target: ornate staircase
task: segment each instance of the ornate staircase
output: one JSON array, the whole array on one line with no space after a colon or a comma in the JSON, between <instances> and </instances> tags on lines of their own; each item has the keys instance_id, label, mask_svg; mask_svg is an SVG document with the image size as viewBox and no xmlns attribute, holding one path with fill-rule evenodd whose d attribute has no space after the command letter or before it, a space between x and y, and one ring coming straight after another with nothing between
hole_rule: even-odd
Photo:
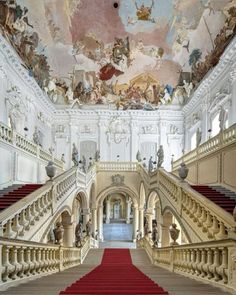
<instances>
[{"instance_id":1,"label":"ornate staircase","mask_svg":"<svg viewBox=\"0 0 236 295\"><path fill-rule=\"evenodd\" d=\"M43 185L41 184L26 184L22 185L13 185L6 188L0 191L0 211L4 210L10 206L17 202L31 193L35 191Z\"/></svg>"},{"instance_id":2,"label":"ornate staircase","mask_svg":"<svg viewBox=\"0 0 236 295\"><path fill-rule=\"evenodd\" d=\"M231 199L228 195L224 193L224 190L217 190L212 187L205 185L192 185L191 187L198 192L216 204L231 214L232 214L234 209L236 205L236 201L235 199Z\"/></svg>"}]
</instances>

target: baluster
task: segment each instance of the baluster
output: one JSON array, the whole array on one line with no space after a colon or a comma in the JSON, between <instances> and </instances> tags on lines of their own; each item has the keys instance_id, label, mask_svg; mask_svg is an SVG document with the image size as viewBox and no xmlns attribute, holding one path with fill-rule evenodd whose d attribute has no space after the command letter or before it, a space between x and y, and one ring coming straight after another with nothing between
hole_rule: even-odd
<instances>
[{"instance_id":1,"label":"baluster","mask_svg":"<svg viewBox=\"0 0 236 295\"><path fill-rule=\"evenodd\" d=\"M219 231L218 221L216 217L217 216L213 216L213 220L212 227L213 228L209 229L210 234L210 238L212 235L212 237L216 237L215 236Z\"/></svg>"},{"instance_id":2,"label":"baluster","mask_svg":"<svg viewBox=\"0 0 236 295\"><path fill-rule=\"evenodd\" d=\"M36 250L36 261L35 268L37 273L40 273L41 271L41 250L42 249L38 248Z\"/></svg>"},{"instance_id":3,"label":"baluster","mask_svg":"<svg viewBox=\"0 0 236 295\"><path fill-rule=\"evenodd\" d=\"M34 202L33 202L31 206L31 211L33 218L31 222L31 225L34 225L36 220L37 222L39 219L39 212L37 210L37 206L36 202L38 201Z\"/></svg>"},{"instance_id":4,"label":"baluster","mask_svg":"<svg viewBox=\"0 0 236 295\"><path fill-rule=\"evenodd\" d=\"M11 246L3 246L2 252L3 250L2 257L3 261L2 268L2 280L3 282L7 282L11 273L13 272L15 268L10 262L10 252Z\"/></svg>"},{"instance_id":5,"label":"baluster","mask_svg":"<svg viewBox=\"0 0 236 295\"><path fill-rule=\"evenodd\" d=\"M30 261L30 249L28 246L25 250L25 261L27 265L27 266L25 270L25 274L26 276L30 276L30 269L31 271L30 266L31 268Z\"/></svg>"},{"instance_id":6,"label":"baluster","mask_svg":"<svg viewBox=\"0 0 236 295\"><path fill-rule=\"evenodd\" d=\"M200 265L201 271L201 277L203 277L203 279L206 275L207 277L207 250L205 249L201 249L201 261Z\"/></svg>"},{"instance_id":7,"label":"baluster","mask_svg":"<svg viewBox=\"0 0 236 295\"><path fill-rule=\"evenodd\" d=\"M27 264L24 260L24 251L25 247L20 247L19 251L18 252L18 259L19 263L21 266L20 270L18 274L18 275L20 278L24 277L24 273L27 268Z\"/></svg>"},{"instance_id":8,"label":"baluster","mask_svg":"<svg viewBox=\"0 0 236 295\"><path fill-rule=\"evenodd\" d=\"M28 223L25 217L25 209L23 209L20 214L19 223L22 227L21 231L19 232L19 236L24 236L26 225L27 227Z\"/></svg>"},{"instance_id":9,"label":"baluster","mask_svg":"<svg viewBox=\"0 0 236 295\"><path fill-rule=\"evenodd\" d=\"M201 273L201 251L200 249L196 249L196 270L195 270L198 277Z\"/></svg>"},{"instance_id":10,"label":"baluster","mask_svg":"<svg viewBox=\"0 0 236 295\"><path fill-rule=\"evenodd\" d=\"M32 225L32 221L34 218L32 214L31 213L31 205L30 205L26 208L25 213L25 217L27 221L27 225L25 227L26 230L30 230L30 225Z\"/></svg>"},{"instance_id":11,"label":"baluster","mask_svg":"<svg viewBox=\"0 0 236 295\"><path fill-rule=\"evenodd\" d=\"M229 283L228 282L228 250L225 246L222 250L222 259L221 264L218 270L219 275L222 277L224 285L225 284Z\"/></svg>"},{"instance_id":12,"label":"baluster","mask_svg":"<svg viewBox=\"0 0 236 295\"><path fill-rule=\"evenodd\" d=\"M219 225L219 232L216 236L217 239L223 239L227 238L226 230L225 226L223 222L220 222Z\"/></svg>"},{"instance_id":13,"label":"baluster","mask_svg":"<svg viewBox=\"0 0 236 295\"><path fill-rule=\"evenodd\" d=\"M6 229L4 233L4 237L9 238L15 238L17 234L17 232L13 231L12 228L12 219L11 219L7 221L6 225Z\"/></svg>"},{"instance_id":14,"label":"baluster","mask_svg":"<svg viewBox=\"0 0 236 295\"><path fill-rule=\"evenodd\" d=\"M204 225L207 219L207 210L206 212L205 208L202 207L201 210L201 218L200 216L198 225L202 227L202 231L205 232L207 232L207 230L205 226Z\"/></svg>"},{"instance_id":15,"label":"baluster","mask_svg":"<svg viewBox=\"0 0 236 295\"><path fill-rule=\"evenodd\" d=\"M22 230L23 228L24 227L19 224L19 215L17 214L14 216L12 229L16 232L16 238Z\"/></svg>"},{"instance_id":16,"label":"baluster","mask_svg":"<svg viewBox=\"0 0 236 295\"><path fill-rule=\"evenodd\" d=\"M17 258L17 254L18 250L16 246L15 246L11 248L10 253L11 264L12 264L14 270L11 273L11 279L13 280L17 279L17 275L21 268L21 265L18 263Z\"/></svg>"},{"instance_id":17,"label":"baluster","mask_svg":"<svg viewBox=\"0 0 236 295\"><path fill-rule=\"evenodd\" d=\"M31 269L31 274L34 275L36 274L36 250L33 246L33 248L31 248L31 266L32 264Z\"/></svg>"},{"instance_id":18,"label":"baluster","mask_svg":"<svg viewBox=\"0 0 236 295\"><path fill-rule=\"evenodd\" d=\"M46 268L45 253L45 249L41 249L41 261L40 265L41 263L41 268L42 272L46 272Z\"/></svg>"},{"instance_id":19,"label":"baluster","mask_svg":"<svg viewBox=\"0 0 236 295\"><path fill-rule=\"evenodd\" d=\"M213 278L213 274L211 266L212 266L213 262L213 253L212 249L208 248L207 251L207 272L208 276L207 277L208 279L212 279Z\"/></svg>"},{"instance_id":20,"label":"baluster","mask_svg":"<svg viewBox=\"0 0 236 295\"><path fill-rule=\"evenodd\" d=\"M217 282L221 279L219 273L218 274L218 269L220 265L220 255L219 250L220 249L216 248L214 250L214 262L211 268L212 273L214 274L214 280Z\"/></svg>"}]
</instances>

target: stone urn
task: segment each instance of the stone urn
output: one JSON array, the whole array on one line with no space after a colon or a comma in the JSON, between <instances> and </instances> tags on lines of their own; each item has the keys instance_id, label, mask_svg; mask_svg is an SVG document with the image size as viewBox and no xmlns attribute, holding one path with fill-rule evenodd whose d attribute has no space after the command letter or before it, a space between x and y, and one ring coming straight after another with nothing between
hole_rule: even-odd
<instances>
[{"instance_id":1,"label":"stone urn","mask_svg":"<svg viewBox=\"0 0 236 295\"><path fill-rule=\"evenodd\" d=\"M56 228L53 231L55 238L56 245L57 244L62 245L63 241L64 231L64 229L61 222L57 222L56 224Z\"/></svg>"},{"instance_id":2,"label":"stone urn","mask_svg":"<svg viewBox=\"0 0 236 295\"><path fill-rule=\"evenodd\" d=\"M56 168L53 163L52 161L49 161L47 166L45 167L47 176L50 178L51 181L53 177L54 177L56 173Z\"/></svg>"},{"instance_id":3,"label":"stone urn","mask_svg":"<svg viewBox=\"0 0 236 295\"><path fill-rule=\"evenodd\" d=\"M188 175L188 172L189 170L184 162L183 161L180 165L179 170L178 168L179 177L181 178L182 182L185 180Z\"/></svg>"},{"instance_id":4,"label":"stone urn","mask_svg":"<svg viewBox=\"0 0 236 295\"><path fill-rule=\"evenodd\" d=\"M170 236L173 241L173 242L170 243L170 245L177 245L179 244L175 241L178 239L180 231L181 230L177 229L177 225L174 223L173 223L170 228L169 230Z\"/></svg>"}]
</instances>

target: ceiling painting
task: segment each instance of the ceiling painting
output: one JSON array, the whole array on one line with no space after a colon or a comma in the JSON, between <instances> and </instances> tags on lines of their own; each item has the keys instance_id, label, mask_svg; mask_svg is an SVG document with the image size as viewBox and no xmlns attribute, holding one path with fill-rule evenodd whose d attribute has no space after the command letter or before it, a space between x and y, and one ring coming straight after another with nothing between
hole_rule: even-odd
<instances>
[{"instance_id":1,"label":"ceiling painting","mask_svg":"<svg viewBox=\"0 0 236 295\"><path fill-rule=\"evenodd\" d=\"M1 32L12 45L23 60L23 64L54 103L61 105L80 106L90 104L112 104L118 109L141 109L152 110L157 108L160 104L179 103L185 103L189 98L193 90L200 82L208 71L217 64L222 53L235 34L236 20L236 0L86 0L0 0L0 18Z\"/></svg>"}]
</instances>

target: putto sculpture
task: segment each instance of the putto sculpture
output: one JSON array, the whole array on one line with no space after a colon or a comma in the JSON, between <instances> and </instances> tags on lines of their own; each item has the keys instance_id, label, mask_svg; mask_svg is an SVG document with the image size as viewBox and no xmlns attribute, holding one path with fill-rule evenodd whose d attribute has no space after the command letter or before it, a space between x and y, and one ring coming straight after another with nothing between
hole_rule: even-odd
<instances>
[{"instance_id":1,"label":"putto sculpture","mask_svg":"<svg viewBox=\"0 0 236 295\"><path fill-rule=\"evenodd\" d=\"M56 225L56 227L53 231L55 238L55 243L61 245L63 244L64 229L61 222L57 222Z\"/></svg>"},{"instance_id":2,"label":"putto sculpture","mask_svg":"<svg viewBox=\"0 0 236 295\"><path fill-rule=\"evenodd\" d=\"M75 166L78 166L79 162L78 161L78 150L75 144L76 143L73 143L72 156L72 160Z\"/></svg>"}]
</instances>

